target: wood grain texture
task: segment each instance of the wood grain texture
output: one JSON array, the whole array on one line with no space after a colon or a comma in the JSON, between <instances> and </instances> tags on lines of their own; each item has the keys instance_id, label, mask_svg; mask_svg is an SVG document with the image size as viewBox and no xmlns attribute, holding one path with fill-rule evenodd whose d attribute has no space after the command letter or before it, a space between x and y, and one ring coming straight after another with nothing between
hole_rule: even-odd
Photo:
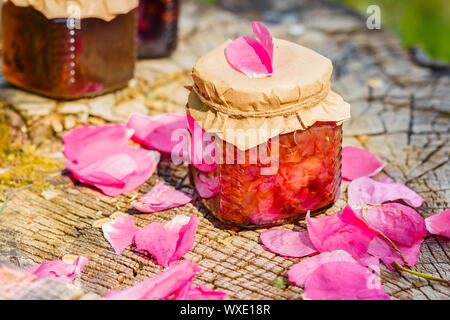
<instances>
[{"instance_id":1,"label":"wood grain texture","mask_svg":"<svg viewBox=\"0 0 450 320\"><path fill-rule=\"evenodd\" d=\"M9 86L0 77L0 103L10 114L11 126L38 145L43 152L62 161L60 136L76 124L126 120L130 112L135 111L151 115L163 112L183 112L188 93L182 86L191 83L189 72L196 59L227 39L242 35L252 35L248 19L265 19L273 35L308 46L332 59L334 66L332 87L352 104L352 119L344 124L344 144L361 145L370 150L386 163L383 175L408 185L426 199L426 203L418 210L424 218L449 208L450 190L449 141L450 77L448 73L426 69L415 65L389 33L381 30L367 30L363 19L346 9L315 1L247 1L228 0L219 2L225 9L190 1L183 2L180 26L180 40L178 48L171 58L139 61L134 79L126 89L101 97L68 102L51 100L27 93ZM200 222L193 249L184 256L204 268L195 281L228 293L231 299L298 299L303 289L291 285L285 289L272 288L270 282L300 260L280 257L264 250L258 242L258 236L262 231L227 229L196 203L154 214L136 214L130 203L134 195L146 193L152 185L163 179L182 191L193 194L185 166L175 167L168 161L163 161L154 176L137 191L115 198L107 197L83 185L75 184L63 173L49 180L58 196L48 200L38 192L23 190L15 194L0 217L0 261L11 263L21 268L48 260L61 258L64 254L81 254L91 259L75 283L85 290L101 295L110 289L121 289L137 283L161 271L161 267L127 248L122 255L116 255L98 228L92 226L93 222L118 211L134 214L137 226L142 227L153 221L167 222L177 213L196 214ZM387 293L395 299L450 299L450 291L448 286L418 278L404 273L390 272L382 266L382 281ZM415 270L450 279L450 247L448 239L432 236L425 240ZM345 193L326 214L332 214L343 208L346 202ZM305 222L283 226L295 230L305 230ZM299 34L302 25L305 31Z\"/></svg>"}]
</instances>

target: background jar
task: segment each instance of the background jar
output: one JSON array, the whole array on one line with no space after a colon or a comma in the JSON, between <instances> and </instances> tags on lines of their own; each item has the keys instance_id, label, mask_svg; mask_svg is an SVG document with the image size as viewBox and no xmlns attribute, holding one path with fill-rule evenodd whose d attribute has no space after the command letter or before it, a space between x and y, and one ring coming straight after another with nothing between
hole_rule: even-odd
<instances>
[{"instance_id":1,"label":"background jar","mask_svg":"<svg viewBox=\"0 0 450 320\"><path fill-rule=\"evenodd\" d=\"M3 4L2 13L2 64L3 74L10 83L27 90L53 98L72 99L98 95L127 86L129 80L133 77L136 55L136 2L133 9L133 1L129 2L125 13L110 16L98 15L101 17L83 17L83 0L80 7L70 7L67 1L67 11L61 10L67 17L49 19L44 13L31 6L17 6L11 0Z\"/></svg>"}]
</instances>

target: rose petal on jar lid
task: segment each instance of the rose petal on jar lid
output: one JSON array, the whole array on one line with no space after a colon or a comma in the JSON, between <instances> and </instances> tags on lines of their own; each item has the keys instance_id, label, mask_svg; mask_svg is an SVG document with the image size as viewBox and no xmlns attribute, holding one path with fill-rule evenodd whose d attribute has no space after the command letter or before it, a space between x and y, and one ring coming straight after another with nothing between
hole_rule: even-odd
<instances>
[{"instance_id":1,"label":"rose petal on jar lid","mask_svg":"<svg viewBox=\"0 0 450 320\"><path fill-rule=\"evenodd\" d=\"M166 113L151 117L146 116L134 113L132 113L127 120L126 127L135 130L132 139L150 149L158 151L165 154L171 154L175 146L180 142L176 135L181 135L186 137L185 141L187 142L186 116L174 113ZM187 145L182 149L187 151Z\"/></svg>"},{"instance_id":2,"label":"rose petal on jar lid","mask_svg":"<svg viewBox=\"0 0 450 320\"><path fill-rule=\"evenodd\" d=\"M173 294L184 286L194 278L202 269L197 265L188 260L183 260L183 261L160 273L143 281L132 287L122 290L112 290L106 293L104 297L107 299L116 300L159 300L168 299Z\"/></svg>"},{"instance_id":3,"label":"rose petal on jar lid","mask_svg":"<svg viewBox=\"0 0 450 320\"><path fill-rule=\"evenodd\" d=\"M228 62L233 68L251 78L264 78L273 74L273 47L272 38L268 30L262 23L254 22L252 26L254 32L259 39L255 39L250 37L240 37L231 42L225 49L225 55Z\"/></svg>"},{"instance_id":4,"label":"rose petal on jar lid","mask_svg":"<svg viewBox=\"0 0 450 320\"><path fill-rule=\"evenodd\" d=\"M186 253L191 249L194 242L194 238L198 225L198 218L194 215L192 215L189 220L185 215L175 216L173 220L164 226L159 223L154 222L138 231L135 237L135 242L137 249L146 251L154 257L158 264L166 267L171 265L181 258Z\"/></svg>"},{"instance_id":5,"label":"rose petal on jar lid","mask_svg":"<svg viewBox=\"0 0 450 320\"><path fill-rule=\"evenodd\" d=\"M404 265L404 263L398 252L396 252L390 243L379 235L373 239L369 245L367 252L369 254L380 259L386 266L390 271L394 271L395 269L391 264L396 261L399 265ZM402 254L406 261L409 266L413 266L417 263L420 252L420 247L424 239L417 239L411 246L407 246L401 245L396 243L396 246Z\"/></svg>"},{"instance_id":6,"label":"rose petal on jar lid","mask_svg":"<svg viewBox=\"0 0 450 320\"><path fill-rule=\"evenodd\" d=\"M400 244L411 246L417 240L425 237L427 233L424 219L413 209L407 206L397 203L386 203L379 206L369 207L356 211L357 216L361 219L365 221L368 226L374 230L380 231L390 239Z\"/></svg>"},{"instance_id":7,"label":"rose petal on jar lid","mask_svg":"<svg viewBox=\"0 0 450 320\"><path fill-rule=\"evenodd\" d=\"M112 246L114 250L117 254L121 254L125 248L132 244L136 233L139 231L139 228L134 225L134 218L131 216L120 216L110 222L106 223L102 225L102 229L105 237Z\"/></svg>"},{"instance_id":8,"label":"rose petal on jar lid","mask_svg":"<svg viewBox=\"0 0 450 320\"><path fill-rule=\"evenodd\" d=\"M200 284L196 285L191 282L187 282L184 286L177 291L173 296L168 299L171 300L224 300L227 295L225 292L212 290L205 286Z\"/></svg>"},{"instance_id":9,"label":"rose petal on jar lid","mask_svg":"<svg viewBox=\"0 0 450 320\"><path fill-rule=\"evenodd\" d=\"M354 146L346 146L342 148L342 178L348 180L353 180L360 177L365 176L372 176L378 173L383 169L384 165L376 156L366 149Z\"/></svg>"},{"instance_id":10,"label":"rose petal on jar lid","mask_svg":"<svg viewBox=\"0 0 450 320\"><path fill-rule=\"evenodd\" d=\"M337 261L345 261L349 262L358 263L350 254L343 250L336 250L331 252L324 252L319 254L315 256L309 257L303 260L296 264L288 270L287 274L289 281L295 285L299 286L303 286L306 280L312 272L322 265L328 262Z\"/></svg>"},{"instance_id":11,"label":"rose petal on jar lid","mask_svg":"<svg viewBox=\"0 0 450 320\"><path fill-rule=\"evenodd\" d=\"M182 206L192 201L192 198L188 195L182 192L175 190L172 186L167 185L163 182L159 182L148 192L139 199L132 202L133 207L141 212L152 213Z\"/></svg>"},{"instance_id":12,"label":"rose petal on jar lid","mask_svg":"<svg viewBox=\"0 0 450 320\"><path fill-rule=\"evenodd\" d=\"M370 243L378 233L367 226L363 221L358 218L350 207L346 206L343 211L337 213L326 217L310 219L309 211L306 217L307 226L310 239L316 249L321 252L332 251L341 249L351 254L355 259L359 259L367 250Z\"/></svg>"},{"instance_id":13,"label":"rose petal on jar lid","mask_svg":"<svg viewBox=\"0 0 450 320\"><path fill-rule=\"evenodd\" d=\"M298 258L313 254L317 252L310 240L308 234L305 232L297 232L289 230L281 229L271 229L265 231L260 235L260 239L263 245L270 251L277 254L288 257L294 257Z\"/></svg>"},{"instance_id":14,"label":"rose petal on jar lid","mask_svg":"<svg viewBox=\"0 0 450 320\"><path fill-rule=\"evenodd\" d=\"M429 233L443 236L449 238L450 238L450 209L448 209L438 214L436 214L425 219L426 225L426 227Z\"/></svg>"},{"instance_id":15,"label":"rose petal on jar lid","mask_svg":"<svg viewBox=\"0 0 450 320\"><path fill-rule=\"evenodd\" d=\"M349 183L347 192L348 196L348 204L353 208L361 208L368 204L380 204L389 201L402 200L407 204L413 207L418 207L425 201L422 197L412 190L402 184L393 182L389 183L378 182L368 177L361 177L354 180Z\"/></svg>"},{"instance_id":16,"label":"rose petal on jar lid","mask_svg":"<svg viewBox=\"0 0 450 320\"><path fill-rule=\"evenodd\" d=\"M41 264L29 267L26 271L35 275L40 279L45 278L55 278L60 281L65 283L69 283L73 281L82 271L84 267L88 260L87 258L82 256L78 256L72 264L66 263L61 260L57 260L47 261Z\"/></svg>"},{"instance_id":17,"label":"rose petal on jar lid","mask_svg":"<svg viewBox=\"0 0 450 320\"><path fill-rule=\"evenodd\" d=\"M360 264L344 261L334 262L326 263L315 269L305 281L305 289L303 295L304 299L319 300L389 300L390 298L385 292L376 275L367 271L367 268Z\"/></svg>"}]
</instances>

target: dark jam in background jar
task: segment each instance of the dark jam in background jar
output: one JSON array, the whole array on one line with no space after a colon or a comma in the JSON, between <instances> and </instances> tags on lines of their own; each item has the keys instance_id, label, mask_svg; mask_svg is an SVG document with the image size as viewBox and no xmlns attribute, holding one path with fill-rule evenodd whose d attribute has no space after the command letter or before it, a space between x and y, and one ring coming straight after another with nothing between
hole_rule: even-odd
<instances>
[{"instance_id":1,"label":"dark jam in background jar","mask_svg":"<svg viewBox=\"0 0 450 320\"><path fill-rule=\"evenodd\" d=\"M48 19L40 12L30 6L26 7L15 6L12 2L5 2L2 9L2 62L3 74L10 83L22 88L48 97L66 99L74 99L102 94L117 89L127 86L129 80L133 77L136 55L136 8L125 14L120 14L110 21L106 21L98 18L80 18L79 27L75 25L71 28L67 18Z\"/></svg>"},{"instance_id":2,"label":"dark jam in background jar","mask_svg":"<svg viewBox=\"0 0 450 320\"><path fill-rule=\"evenodd\" d=\"M180 0L140 0L138 10L138 54L139 58L154 58L168 56L174 51L177 45L177 37L178 19Z\"/></svg>"}]
</instances>

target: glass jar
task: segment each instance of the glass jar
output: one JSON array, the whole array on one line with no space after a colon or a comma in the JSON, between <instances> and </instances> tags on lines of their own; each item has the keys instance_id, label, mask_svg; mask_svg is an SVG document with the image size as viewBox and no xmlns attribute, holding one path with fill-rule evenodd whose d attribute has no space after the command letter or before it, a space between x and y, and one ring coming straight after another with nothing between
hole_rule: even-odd
<instances>
[{"instance_id":1,"label":"glass jar","mask_svg":"<svg viewBox=\"0 0 450 320\"><path fill-rule=\"evenodd\" d=\"M222 147L223 151L220 156L222 160L211 166L203 166L200 161L191 161L190 168L190 176L197 192L203 203L213 215L226 224L248 227L268 226L296 220L304 217L309 210L312 215L323 211L333 205L339 194L341 178L341 150L342 126L334 123L319 122L305 130L299 130L289 133L280 135L276 141L272 140L247 150L243 151L228 143L217 143L217 138L214 142L218 149ZM269 161L262 159L267 156L277 158L276 171L271 174L264 173L261 169L269 166ZM256 161L250 162L251 153L256 154ZM192 142L191 147L191 155L196 146ZM278 154L272 154L272 150L278 150ZM275 149L273 143L279 143ZM266 151L262 153L256 149ZM192 131L190 131L193 142Z\"/></svg>"},{"instance_id":2,"label":"glass jar","mask_svg":"<svg viewBox=\"0 0 450 320\"><path fill-rule=\"evenodd\" d=\"M139 58L154 58L168 56L174 51L177 45L177 38L178 20L180 0L140 0L138 11L138 54Z\"/></svg>"},{"instance_id":3,"label":"glass jar","mask_svg":"<svg viewBox=\"0 0 450 320\"><path fill-rule=\"evenodd\" d=\"M31 6L16 6L11 1L4 3L2 11L2 64L4 77L11 83L19 87L48 97L66 99L73 99L97 95L127 86L129 80L133 77L136 54L136 8L124 14L119 14L109 21L94 17L82 18L74 25L70 24L69 18L47 19L45 15Z\"/></svg>"}]
</instances>

